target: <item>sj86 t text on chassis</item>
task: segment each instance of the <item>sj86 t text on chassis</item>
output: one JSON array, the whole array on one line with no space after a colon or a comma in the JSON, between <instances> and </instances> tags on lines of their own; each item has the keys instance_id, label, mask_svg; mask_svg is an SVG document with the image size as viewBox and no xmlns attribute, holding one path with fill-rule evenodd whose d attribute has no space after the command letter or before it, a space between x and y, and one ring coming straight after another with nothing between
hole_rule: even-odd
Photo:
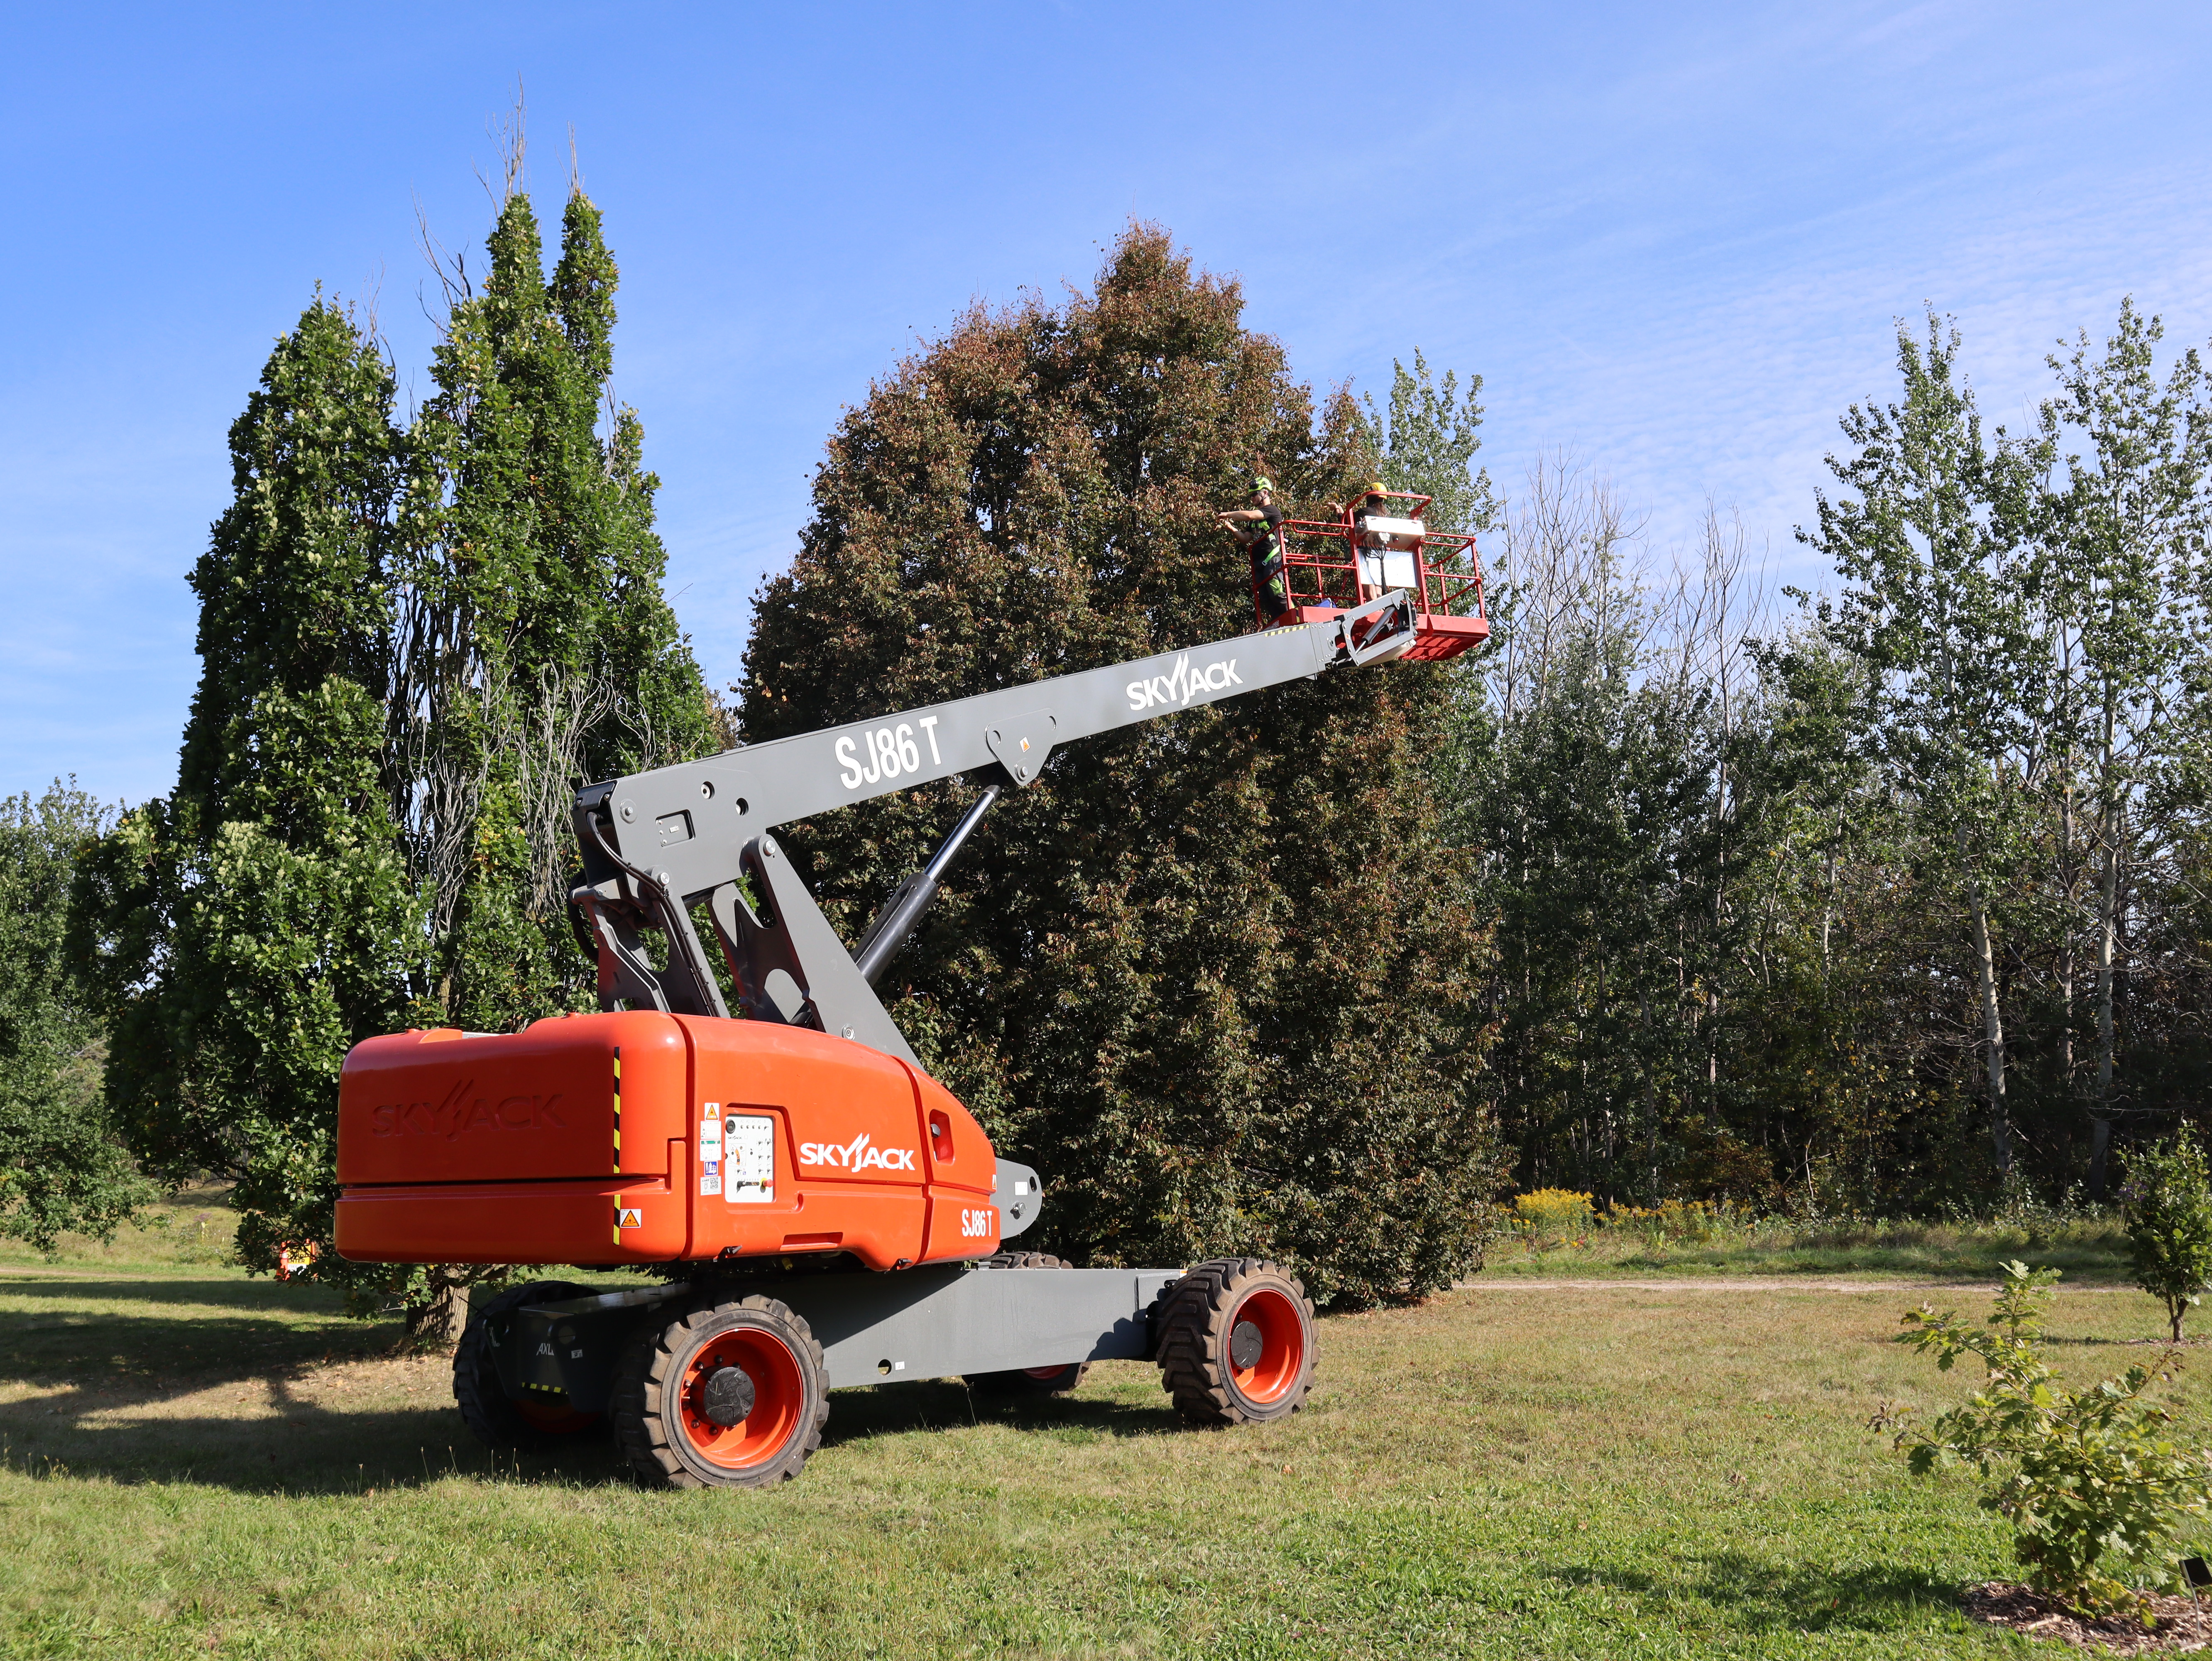
<instances>
[{"instance_id":1,"label":"sj86 t text on chassis","mask_svg":"<svg viewBox=\"0 0 2212 1661\"><path fill-rule=\"evenodd\" d=\"M1042 1194L1036 1172L999 1158L978 1123L920 1064L872 989L930 904L946 867L1002 789L1031 783L1054 746L1202 703L1407 654L1423 637L1424 614L1402 589L1249 636L753 746L584 788L573 812L585 868L573 895L597 941L601 1013L547 1019L506 1036L422 1030L365 1041L347 1058L341 1084L337 1246L350 1260L653 1266L667 1279L612 1293L549 1279L509 1289L474 1314L456 1354L454 1395L471 1430L495 1446L545 1446L609 1416L627 1460L647 1481L677 1486L769 1484L795 1475L819 1441L831 1388L957 1374L988 1390L1065 1391L1098 1359L1154 1358L1181 1412L1205 1424L1273 1420L1300 1405L1316 1359L1313 1309L1297 1280L1266 1261L1224 1258L1184 1269L1079 1269L1005 1245L1036 1221ZM988 775L977 800L852 951L838 940L778 849L774 826L914 785L972 772ZM728 1007L691 918L704 905L740 1005ZM655 968L642 946L647 930L665 935L666 968Z\"/></svg>"}]
</instances>

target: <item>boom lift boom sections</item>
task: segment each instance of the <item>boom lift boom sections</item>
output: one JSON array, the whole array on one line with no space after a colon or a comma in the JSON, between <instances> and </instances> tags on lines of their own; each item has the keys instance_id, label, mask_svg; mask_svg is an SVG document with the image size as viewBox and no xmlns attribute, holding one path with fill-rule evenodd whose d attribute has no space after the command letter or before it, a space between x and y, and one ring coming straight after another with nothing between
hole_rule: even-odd
<instances>
[{"instance_id":1,"label":"boom lift boom sections","mask_svg":"<svg viewBox=\"0 0 2212 1661\"><path fill-rule=\"evenodd\" d=\"M691 907L705 904L748 1018L817 1028L919 1065L872 984L917 925L945 868L1001 789L1035 782L1054 748L1188 708L1401 654L1413 643L1416 619L1407 593L1399 590L1321 619L809 733L594 784L579 793L574 813L585 872L571 898L590 916L599 953L600 1004L704 1016L731 1015L692 922ZM912 787L988 768L999 776L928 864L896 893L854 953L840 942L770 833L775 826ZM654 969L643 950L643 929L667 935L667 969Z\"/></svg>"}]
</instances>

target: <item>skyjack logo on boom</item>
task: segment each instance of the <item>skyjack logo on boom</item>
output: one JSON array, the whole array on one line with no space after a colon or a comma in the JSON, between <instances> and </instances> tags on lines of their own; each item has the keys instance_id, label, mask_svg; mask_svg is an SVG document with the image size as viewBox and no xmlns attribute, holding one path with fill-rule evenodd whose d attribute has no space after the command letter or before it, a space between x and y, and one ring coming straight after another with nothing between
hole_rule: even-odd
<instances>
[{"instance_id":1,"label":"skyjack logo on boom","mask_svg":"<svg viewBox=\"0 0 2212 1661\"><path fill-rule=\"evenodd\" d=\"M1141 711L1160 705L1183 707L1202 693L1220 691L1244 684L1236 672L1237 659L1231 658L1192 671L1187 654L1179 655L1170 675L1130 682L1126 689L1132 711Z\"/></svg>"},{"instance_id":2,"label":"skyjack logo on boom","mask_svg":"<svg viewBox=\"0 0 2212 1661\"><path fill-rule=\"evenodd\" d=\"M801 1165L828 1165L854 1172L872 1168L910 1171L915 1171L915 1150L871 1147L871 1135L864 1132L849 1143L842 1145L811 1142L801 1144L797 1153Z\"/></svg>"}]
</instances>

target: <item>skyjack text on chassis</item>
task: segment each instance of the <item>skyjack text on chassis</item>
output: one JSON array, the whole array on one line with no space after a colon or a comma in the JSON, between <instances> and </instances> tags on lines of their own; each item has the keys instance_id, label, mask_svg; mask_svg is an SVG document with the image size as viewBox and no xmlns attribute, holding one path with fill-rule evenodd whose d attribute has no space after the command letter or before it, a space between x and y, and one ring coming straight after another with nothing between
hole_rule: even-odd
<instances>
[{"instance_id":1,"label":"skyjack text on chassis","mask_svg":"<svg viewBox=\"0 0 2212 1661\"><path fill-rule=\"evenodd\" d=\"M794 1475L819 1442L830 1388L960 1374L983 1390L1063 1392L1097 1359L1153 1359L1185 1417L1212 1425L1275 1419L1297 1409L1316 1354L1313 1307L1291 1275L1261 1259L1216 1259L1188 1269L1070 1269L1049 1256L1000 1249L1036 1220L1042 1191L1036 1171L1000 1159L967 1110L923 1071L873 988L920 922L951 861L1002 789L1034 782L1054 747L1200 703L1399 656L1449 656L1485 636L1479 580L1450 593L1423 567L1413 519L1403 587L1382 590L1379 552L1347 519L1299 531L1343 538L1352 560L1325 563L1348 604L1319 593L1251 636L756 745L586 788L573 812L585 867L574 896L596 939L601 1013L544 1019L507 1036L423 1030L364 1041L348 1056L341 1083L337 1245L351 1260L653 1266L672 1279L605 1295L554 1280L511 1288L474 1315L455 1354L454 1396L471 1430L493 1445L546 1447L609 1416L625 1457L644 1479L672 1486L765 1485ZM773 827L911 786L976 771L990 775L977 800L850 952L836 937L769 834ZM728 1007L691 918L703 904L738 994ZM646 931L665 936L665 969L646 953Z\"/></svg>"}]
</instances>

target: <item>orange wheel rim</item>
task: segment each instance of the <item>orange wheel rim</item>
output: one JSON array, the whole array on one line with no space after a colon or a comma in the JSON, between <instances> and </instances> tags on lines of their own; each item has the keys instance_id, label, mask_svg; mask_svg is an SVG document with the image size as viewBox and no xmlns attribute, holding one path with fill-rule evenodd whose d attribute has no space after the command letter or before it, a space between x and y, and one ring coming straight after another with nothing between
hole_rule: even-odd
<instances>
[{"instance_id":1,"label":"orange wheel rim","mask_svg":"<svg viewBox=\"0 0 2212 1661\"><path fill-rule=\"evenodd\" d=\"M1023 1370L1026 1377L1042 1382L1053 1380L1064 1375L1071 1370L1070 1365L1026 1368Z\"/></svg>"},{"instance_id":2,"label":"orange wheel rim","mask_svg":"<svg viewBox=\"0 0 2212 1661\"><path fill-rule=\"evenodd\" d=\"M1232 1310L1228 1324L1232 1335L1239 1323L1249 1322L1259 1329L1261 1351L1249 1366L1231 1366L1231 1376L1237 1393L1256 1405L1267 1405L1285 1398L1304 1372L1307 1341L1301 1313L1291 1299L1280 1291L1264 1287L1250 1293Z\"/></svg>"},{"instance_id":3,"label":"orange wheel rim","mask_svg":"<svg viewBox=\"0 0 2212 1661\"><path fill-rule=\"evenodd\" d=\"M566 1397L556 1400L540 1401L526 1398L514 1400L514 1404L520 1416L538 1432L549 1434L566 1434L586 1428L599 1419L599 1414L579 1411L569 1405Z\"/></svg>"},{"instance_id":4,"label":"orange wheel rim","mask_svg":"<svg viewBox=\"0 0 2212 1661\"><path fill-rule=\"evenodd\" d=\"M694 1451L707 1463L730 1470L743 1470L767 1464L784 1451L796 1430L805 1407L805 1378L796 1355L784 1342L765 1329L742 1326L715 1335L696 1352L685 1369L680 1389L679 1426ZM750 1412L736 1424L722 1427L706 1415L703 1399L707 1381L723 1367L738 1366L753 1381L754 1400Z\"/></svg>"}]
</instances>

